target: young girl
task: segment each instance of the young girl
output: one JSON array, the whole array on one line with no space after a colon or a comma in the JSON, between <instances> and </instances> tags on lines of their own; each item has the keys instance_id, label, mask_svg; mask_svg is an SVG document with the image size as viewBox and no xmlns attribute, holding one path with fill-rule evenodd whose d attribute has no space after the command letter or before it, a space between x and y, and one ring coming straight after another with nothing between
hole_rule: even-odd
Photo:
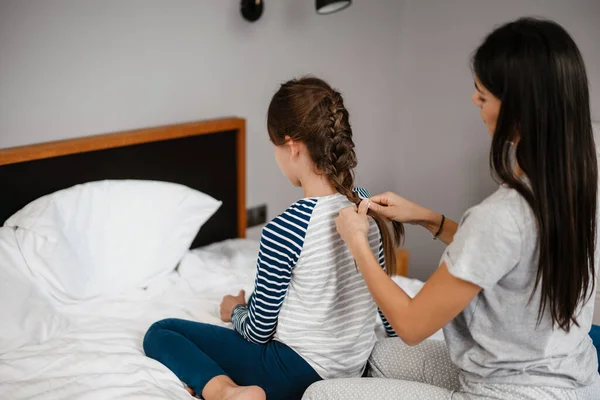
<instances>
[{"instance_id":1,"label":"young girl","mask_svg":"<svg viewBox=\"0 0 600 400\"><path fill-rule=\"evenodd\" d=\"M263 229L258 258L254 292L246 306L242 293L236 297L226 295L221 306L221 316L224 321L233 323L234 330L195 322L171 319L160 321L152 325L144 340L144 349L147 355L163 363L194 391L208 399L299 399L307 387L317 380L361 376L375 342L376 306L351 254L336 231L335 218L342 208L356 204L369 193L361 189L353 190L353 170L357 164L348 112L339 93L318 78L304 78L285 83L273 97L268 112L268 131L275 148L275 157L282 171L293 185L302 187L305 197L293 204ZM395 268L393 240L382 219L373 214L367 237L370 248L378 255L378 262L392 276ZM400 239L402 228L400 224L394 225L396 242ZM387 321L383 319L388 335L395 335Z\"/></svg>"}]
</instances>

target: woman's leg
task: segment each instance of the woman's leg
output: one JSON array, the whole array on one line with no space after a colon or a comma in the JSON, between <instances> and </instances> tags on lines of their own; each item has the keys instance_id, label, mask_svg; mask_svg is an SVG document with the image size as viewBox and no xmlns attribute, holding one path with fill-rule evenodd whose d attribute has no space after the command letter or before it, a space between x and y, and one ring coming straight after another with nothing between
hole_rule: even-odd
<instances>
[{"instance_id":1,"label":"woman's leg","mask_svg":"<svg viewBox=\"0 0 600 400\"><path fill-rule=\"evenodd\" d=\"M452 398L453 391L446 389L422 383L390 379L372 378L355 378L353 379L336 379L318 382L310 386L301 400L344 400L348 399L359 400L391 399L406 400L448 400Z\"/></svg>"},{"instance_id":2,"label":"woman's leg","mask_svg":"<svg viewBox=\"0 0 600 400\"><path fill-rule=\"evenodd\" d=\"M307 390L303 399L308 400L377 399L396 399L409 400L418 399L445 400L450 399L454 392L460 389L459 370L451 361L445 343L441 341L426 341L417 346L411 347L406 345L399 338L390 338L378 341L369 359L370 374L373 378L331 380L315 383Z\"/></svg>"},{"instance_id":3,"label":"woman's leg","mask_svg":"<svg viewBox=\"0 0 600 400\"><path fill-rule=\"evenodd\" d=\"M173 371L177 376L197 393L202 393L207 383L217 377L227 377L240 386L258 385L265 391L268 399L289 399L300 398L305 389L320 378L316 373L301 357L288 347L281 343L272 341L264 345L251 344L231 329L189 321L174 319L167 319L156 323L149 329L144 340L144 350L148 356L157 360Z\"/></svg>"},{"instance_id":4,"label":"woman's leg","mask_svg":"<svg viewBox=\"0 0 600 400\"><path fill-rule=\"evenodd\" d=\"M459 379L459 368L452 363L445 342L436 340L427 340L416 346L410 347L397 338L388 338L377 342L369 360L370 373L373 377L386 378L425 383L450 390L459 390L461 386Z\"/></svg>"},{"instance_id":5,"label":"woman's leg","mask_svg":"<svg viewBox=\"0 0 600 400\"><path fill-rule=\"evenodd\" d=\"M377 378L356 378L322 381L311 385L305 393L303 400L377 400L381 399L412 400L488 400L496 399L518 400L599 400L600 385L577 389L563 389L559 388L493 384L466 384L462 390L454 391L419 382Z\"/></svg>"},{"instance_id":6,"label":"woman's leg","mask_svg":"<svg viewBox=\"0 0 600 400\"><path fill-rule=\"evenodd\" d=\"M388 399L409 400L417 400L426 399L430 400L519 399L526 400L549 399L563 400L572 399L584 400L600 399L600 377L595 385L578 389L568 389L498 384L490 384L459 382L459 369L452 364L443 341L426 341L417 346L409 347L396 338L390 338L377 343L369 361L373 376L383 377L392 379L366 378L331 380L314 383L305 393L303 400L343 400L347 399L362 400Z\"/></svg>"}]
</instances>

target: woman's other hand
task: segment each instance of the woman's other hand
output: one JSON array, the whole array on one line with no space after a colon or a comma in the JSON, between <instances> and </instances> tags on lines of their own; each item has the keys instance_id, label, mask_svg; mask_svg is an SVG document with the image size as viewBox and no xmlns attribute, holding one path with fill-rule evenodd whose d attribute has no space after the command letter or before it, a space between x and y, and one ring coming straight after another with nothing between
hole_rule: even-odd
<instances>
[{"instance_id":1,"label":"woman's other hand","mask_svg":"<svg viewBox=\"0 0 600 400\"><path fill-rule=\"evenodd\" d=\"M430 232L436 238L448 246L451 243L458 228L458 226L456 222L408 200L394 193L387 192L370 198L369 207L372 211L387 218L398 222L422 226Z\"/></svg>"},{"instance_id":2,"label":"woman's other hand","mask_svg":"<svg viewBox=\"0 0 600 400\"><path fill-rule=\"evenodd\" d=\"M247 305L245 298L245 291L241 290L237 296L229 295L225 295L220 305L220 317L223 322L231 322L231 316L234 308L240 305Z\"/></svg>"},{"instance_id":3,"label":"woman's other hand","mask_svg":"<svg viewBox=\"0 0 600 400\"><path fill-rule=\"evenodd\" d=\"M394 221L411 224L421 224L432 219L436 219L433 212L415 203L411 202L400 196L391 192L387 192L382 194L377 195L370 198L369 208L376 213Z\"/></svg>"}]
</instances>

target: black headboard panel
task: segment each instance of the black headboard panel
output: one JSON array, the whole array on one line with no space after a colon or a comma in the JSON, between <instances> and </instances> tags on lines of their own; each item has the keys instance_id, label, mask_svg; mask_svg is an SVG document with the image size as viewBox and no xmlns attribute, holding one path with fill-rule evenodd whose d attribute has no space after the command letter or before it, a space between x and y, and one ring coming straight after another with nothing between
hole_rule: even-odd
<instances>
[{"instance_id":1,"label":"black headboard panel","mask_svg":"<svg viewBox=\"0 0 600 400\"><path fill-rule=\"evenodd\" d=\"M151 141L81 152L0 165L0 182L3 192L0 196L0 224L14 213L36 198L77 184L107 179L134 179L168 181L182 184L201 191L223 202L221 208L202 228L195 239L192 248L231 238L243 237L245 232L245 169L243 120L235 119L236 126L220 126L221 131L212 132L204 126L211 122L176 125L159 129L173 133L173 128L190 127L192 131L179 135L155 135ZM8 152L25 151L26 147L19 149L0 150L0 161ZM106 137L128 137L129 131L122 134L113 134ZM203 127L199 130L193 125Z\"/></svg>"}]
</instances>

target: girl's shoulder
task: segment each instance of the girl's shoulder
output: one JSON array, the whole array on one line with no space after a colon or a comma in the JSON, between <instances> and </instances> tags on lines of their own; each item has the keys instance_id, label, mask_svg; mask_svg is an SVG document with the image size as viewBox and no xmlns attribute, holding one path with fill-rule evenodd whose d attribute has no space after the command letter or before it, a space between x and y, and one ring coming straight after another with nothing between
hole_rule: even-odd
<instances>
[{"instance_id":1,"label":"girl's shoulder","mask_svg":"<svg viewBox=\"0 0 600 400\"><path fill-rule=\"evenodd\" d=\"M271 220L266 226L279 225L299 225L300 228L306 229L317 208L319 208L318 214L328 214L331 212L339 212L340 209L351 204L342 194L334 194L328 196L303 198L298 200L293 203L283 212ZM361 187L356 187L352 190L362 199L369 198L371 195L368 190Z\"/></svg>"},{"instance_id":2,"label":"girl's shoulder","mask_svg":"<svg viewBox=\"0 0 600 400\"><path fill-rule=\"evenodd\" d=\"M366 189L361 187L356 187L352 190L362 199L367 199L371 197L372 196L370 192Z\"/></svg>"},{"instance_id":3,"label":"girl's shoulder","mask_svg":"<svg viewBox=\"0 0 600 400\"><path fill-rule=\"evenodd\" d=\"M293 203L283 212L271 220L265 227L267 230L272 229L291 231L297 231L298 229L305 231L307 228L315 208L318 203L318 198L303 198Z\"/></svg>"}]
</instances>

